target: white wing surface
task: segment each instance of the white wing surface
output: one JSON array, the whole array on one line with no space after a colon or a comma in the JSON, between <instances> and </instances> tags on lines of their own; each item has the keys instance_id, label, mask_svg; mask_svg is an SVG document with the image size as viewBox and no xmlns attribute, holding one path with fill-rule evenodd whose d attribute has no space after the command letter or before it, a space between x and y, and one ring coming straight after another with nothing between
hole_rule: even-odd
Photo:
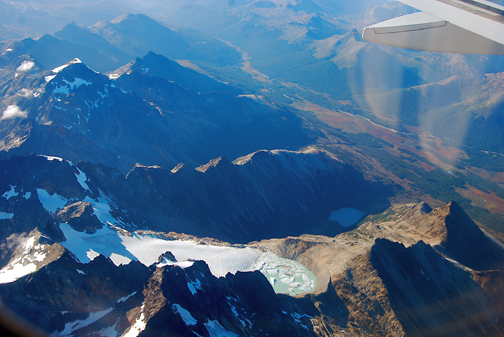
<instances>
[{"instance_id":1,"label":"white wing surface","mask_svg":"<svg viewBox=\"0 0 504 337\"><path fill-rule=\"evenodd\" d=\"M419 50L442 52L476 54L504 54L504 7L484 0L398 0L406 4L422 11L388 20L365 28L363 34L365 40L398 47Z\"/></svg>"}]
</instances>

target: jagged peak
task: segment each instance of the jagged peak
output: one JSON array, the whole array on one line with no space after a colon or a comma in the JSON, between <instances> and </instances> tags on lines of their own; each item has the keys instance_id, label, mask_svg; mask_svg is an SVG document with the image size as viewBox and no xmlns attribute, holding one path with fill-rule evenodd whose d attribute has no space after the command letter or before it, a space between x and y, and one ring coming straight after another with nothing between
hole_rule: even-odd
<instances>
[{"instance_id":1,"label":"jagged peak","mask_svg":"<svg viewBox=\"0 0 504 337\"><path fill-rule=\"evenodd\" d=\"M183 172L191 169L188 164L184 162L185 163L180 163L174 167L171 171L174 174L178 172Z\"/></svg>"},{"instance_id":2,"label":"jagged peak","mask_svg":"<svg viewBox=\"0 0 504 337\"><path fill-rule=\"evenodd\" d=\"M215 159L210 160L207 164L203 165L200 166L195 169L196 170L204 173L205 172L212 168L216 168L218 166L227 165L225 166L232 165L232 163L230 162L225 158L221 156Z\"/></svg>"},{"instance_id":3,"label":"jagged peak","mask_svg":"<svg viewBox=\"0 0 504 337\"><path fill-rule=\"evenodd\" d=\"M79 59L74 57L74 59L61 66L54 68L49 75L45 75L45 81L49 84L53 83L57 87L56 81L63 86L69 86L71 90L84 84L87 86L91 85L91 84L109 80L107 76L101 74L90 68Z\"/></svg>"},{"instance_id":4,"label":"jagged peak","mask_svg":"<svg viewBox=\"0 0 504 337\"><path fill-rule=\"evenodd\" d=\"M136 163L133 169L138 169L151 170L155 170L162 169L162 167L157 165L144 165L137 163Z\"/></svg>"},{"instance_id":5,"label":"jagged peak","mask_svg":"<svg viewBox=\"0 0 504 337\"><path fill-rule=\"evenodd\" d=\"M271 150L260 150L239 158L233 161L233 164L238 165L244 165L256 159L262 159L270 157L274 157L278 158L283 157L293 157L305 155L306 156L325 156L336 161L340 162L338 157L322 149L320 149L314 146L311 146L304 149L298 151L294 151L282 149Z\"/></svg>"}]
</instances>

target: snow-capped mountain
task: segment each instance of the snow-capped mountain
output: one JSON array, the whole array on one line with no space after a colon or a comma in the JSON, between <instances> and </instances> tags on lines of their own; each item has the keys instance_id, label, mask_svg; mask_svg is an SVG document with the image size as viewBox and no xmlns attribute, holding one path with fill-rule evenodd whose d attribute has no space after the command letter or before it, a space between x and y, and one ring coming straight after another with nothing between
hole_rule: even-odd
<instances>
[{"instance_id":1,"label":"snow-capped mountain","mask_svg":"<svg viewBox=\"0 0 504 337\"><path fill-rule=\"evenodd\" d=\"M144 59L136 61L119 75L106 76L95 72L77 59L47 72L33 74L28 71L11 73L8 90L1 101L5 107L0 125L2 140L2 154L4 158L14 154L23 155L34 153L57 155L76 162L83 160L117 167L125 174L137 163L173 167L181 162L202 163L222 155L233 159L261 148L281 148L287 145L300 145L307 141L300 119L288 110L263 103L257 96L236 95L236 90L181 66L163 57L150 54ZM187 77L185 85L192 88L185 88L171 81ZM19 59L16 63L29 62L36 62ZM160 75L154 75L159 65ZM190 79L195 79L192 85L188 85ZM220 92L215 92L219 87L225 89Z\"/></svg>"}]
</instances>

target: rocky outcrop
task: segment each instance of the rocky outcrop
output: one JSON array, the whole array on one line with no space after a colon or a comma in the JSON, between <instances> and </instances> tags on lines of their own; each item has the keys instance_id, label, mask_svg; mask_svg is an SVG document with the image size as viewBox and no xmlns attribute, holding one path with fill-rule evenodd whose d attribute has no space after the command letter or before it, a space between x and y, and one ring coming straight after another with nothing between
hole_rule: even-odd
<instances>
[{"instance_id":1,"label":"rocky outcrop","mask_svg":"<svg viewBox=\"0 0 504 337\"><path fill-rule=\"evenodd\" d=\"M80 201L67 206L57 214L57 220L60 222L64 222L69 224L74 230L79 231L84 231L89 234L93 233L98 229L102 228L103 225L94 214L94 211L90 202L80 202Z\"/></svg>"},{"instance_id":2,"label":"rocky outcrop","mask_svg":"<svg viewBox=\"0 0 504 337\"><path fill-rule=\"evenodd\" d=\"M497 269L504 270L504 250L496 242L485 235L482 231L466 213L462 209L456 202L452 201L442 209L438 210L439 214L444 218L445 233L443 239L439 245L439 249L444 253L468 267L475 270L482 270Z\"/></svg>"}]
</instances>

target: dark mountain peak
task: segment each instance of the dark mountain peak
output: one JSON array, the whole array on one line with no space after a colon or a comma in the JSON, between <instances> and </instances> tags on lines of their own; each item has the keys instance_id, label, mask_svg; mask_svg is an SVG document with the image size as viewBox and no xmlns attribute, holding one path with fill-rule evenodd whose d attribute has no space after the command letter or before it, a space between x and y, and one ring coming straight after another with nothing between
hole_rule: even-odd
<instances>
[{"instance_id":1,"label":"dark mountain peak","mask_svg":"<svg viewBox=\"0 0 504 337\"><path fill-rule=\"evenodd\" d=\"M386 288L391 304L407 334L412 335L431 336L464 335L463 331L469 327L477 335L496 335L485 330L490 327L478 325L471 319L476 315L486 315L488 308L483 295L473 279L472 275L441 256L430 246L421 241L409 247L405 247L402 243L393 242L386 239L377 239L371 250L369 260L378 274ZM469 312L465 309L470 297L477 298L473 303ZM464 294L454 297L450 294Z\"/></svg>"},{"instance_id":2,"label":"dark mountain peak","mask_svg":"<svg viewBox=\"0 0 504 337\"><path fill-rule=\"evenodd\" d=\"M427 214L431 212L432 210L431 206L425 202L421 202L418 206L418 209L421 214Z\"/></svg>"},{"instance_id":3,"label":"dark mountain peak","mask_svg":"<svg viewBox=\"0 0 504 337\"><path fill-rule=\"evenodd\" d=\"M485 236L481 230L474 222L465 212L456 201L452 201L440 209L439 213L445 215L445 222L447 230L447 236L450 237L450 235L464 235L467 239L476 240L482 240Z\"/></svg>"},{"instance_id":4,"label":"dark mountain peak","mask_svg":"<svg viewBox=\"0 0 504 337\"><path fill-rule=\"evenodd\" d=\"M137 58L132 62L114 72L117 75L126 73L128 74L134 71L145 75L159 77L171 82L175 83L185 88L198 92L204 92L217 91L231 94L235 96L241 93L235 88L189 68L185 67L174 61L160 54L150 51L142 58Z\"/></svg>"},{"instance_id":5,"label":"dark mountain peak","mask_svg":"<svg viewBox=\"0 0 504 337\"><path fill-rule=\"evenodd\" d=\"M504 267L504 250L491 239L485 235L481 229L476 224L465 212L457 202L453 201L444 206L431 212L427 216L436 218L442 220L433 223L435 227L445 226L437 229L443 234L441 243L438 246L441 252L453 258L463 264L475 270L499 269Z\"/></svg>"}]
</instances>

